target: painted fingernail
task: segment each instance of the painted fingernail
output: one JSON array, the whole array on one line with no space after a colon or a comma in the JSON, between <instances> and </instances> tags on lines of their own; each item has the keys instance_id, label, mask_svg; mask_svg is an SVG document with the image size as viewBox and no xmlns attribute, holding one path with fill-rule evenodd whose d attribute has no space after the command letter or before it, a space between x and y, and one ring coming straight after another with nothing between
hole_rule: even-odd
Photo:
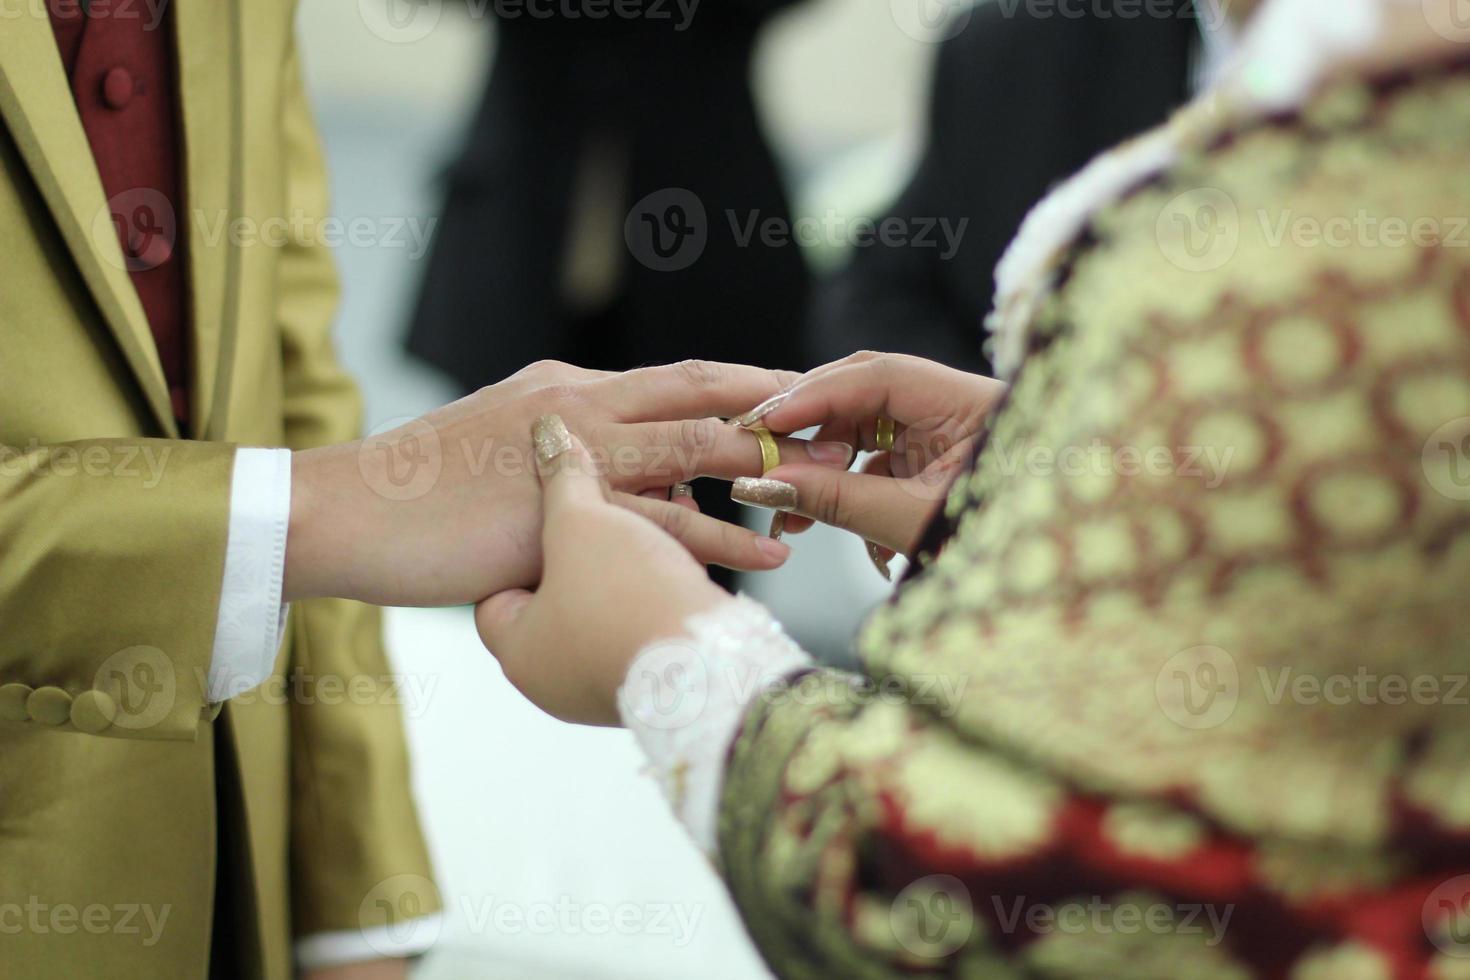
<instances>
[{"instance_id":1,"label":"painted fingernail","mask_svg":"<svg viewBox=\"0 0 1470 980\"><path fill-rule=\"evenodd\" d=\"M752 426L779 407L790 397L792 390L787 390L772 396L744 414L735 417L729 420L729 424L744 427Z\"/></svg>"},{"instance_id":2,"label":"painted fingernail","mask_svg":"<svg viewBox=\"0 0 1470 980\"><path fill-rule=\"evenodd\" d=\"M692 486L687 483L677 483L672 488L670 494L670 499L685 498L693 496Z\"/></svg>"},{"instance_id":3,"label":"painted fingernail","mask_svg":"<svg viewBox=\"0 0 1470 980\"><path fill-rule=\"evenodd\" d=\"M558 415L548 414L539 417L532 426L532 436L536 458L542 464L548 463L572 448L571 437L563 421Z\"/></svg>"},{"instance_id":4,"label":"painted fingernail","mask_svg":"<svg viewBox=\"0 0 1470 980\"><path fill-rule=\"evenodd\" d=\"M853 453L853 448L846 443L833 441L829 442L812 442L806 447L809 455L816 463L831 464L846 466L851 460Z\"/></svg>"},{"instance_id":5,"label":"painted fingernail","mask_svg":"<svg viewBox=\"0 0 1470 980\"><path fill-rule=\"evenodd\" d=\"M797 489L794 485L778 480L760 478L740 477L735 481L731 491L731 498L742 503L784 511L793 510L797 505L798 498Z\"/></svg>"},{"instance_id":6,"label":"painted fingernail","mask_svg":"<svg viewBox=\"0 0 1470 980\"><path fill-rule=\"evenodd\" d=\"M867 540L866 545L869 558L877 570L886 581L891 581L891 571L889 565L889 559L883 548L874 542Z\"/></svg>"},{"instance_id":7,"label":"painted fingernail","mask_svg":"<svg viewBox=\"0 0 1470 980\"><path fill-rule=\"evenodd\" d=\"M768 532L768 538L779 542L784 532L786 513L782 511L777 511L772 518Z\"/></svg>"},{"instance_id":8,"label":"painted fingernail","mask_svg":"<svg viewBox=\"0 0 1470 980\"><path fill-rule=\"evenodd\" d=\"M756 538L756 546L762 553L773 560L784 561L791 555L791 548L787 545L768 537Z\"/></svg>"}]
</instances>

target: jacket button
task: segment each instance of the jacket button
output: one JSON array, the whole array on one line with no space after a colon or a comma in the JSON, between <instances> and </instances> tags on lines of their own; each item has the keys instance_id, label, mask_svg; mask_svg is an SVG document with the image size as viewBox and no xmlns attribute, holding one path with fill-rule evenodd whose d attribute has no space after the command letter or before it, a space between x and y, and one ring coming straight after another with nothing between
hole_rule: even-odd
<instances>
[{"instance_id":1,"label":"jacket button","mask_svg":"<svg viewBox=\"0 0 1470 980\"><path fill-rule=\"evenodd\" d=\"M0 720L15 722L29 722L29 717L26 707L26 702L32 691L31 686L21 683L11 683L0 686Z\"/></svg>"},{"instance_id":2,"label":"jacket button","mask_svg":"<svg viewBox=\"0 0 1470 980\"><path fill-rule=\"evenodd\" d=\"M112 697L105 692L97 690L90 690L80 693L74 700L70 709L70 718L73 725L80 731L91 734L100 733L111 726L116 716L117 706Z\"/></svg>"},{"instance_id":3,"label":"jacket button","mask_svg":"<svg viewBox=\"0 0 1470 980\"><path fill-rule=\"evenodd\" d=\"M135 91L134 78L126 68L116 67L111 69L104 75L102 85L102 95L104 103L113 110L121 110L131 102Z\"/></svg>"},{"instance_id":4,"label":"jacket button","mask_svg":"<svg viewBox=\"0 0 1470 980\"><path fill-rule=\"evenodd\" d=\"M48 726L60 726L69 721L72 697L60 688L48 686L36 689L28 697L26 703L26 711L33 720Z\"/></svg>"}]
</instances>

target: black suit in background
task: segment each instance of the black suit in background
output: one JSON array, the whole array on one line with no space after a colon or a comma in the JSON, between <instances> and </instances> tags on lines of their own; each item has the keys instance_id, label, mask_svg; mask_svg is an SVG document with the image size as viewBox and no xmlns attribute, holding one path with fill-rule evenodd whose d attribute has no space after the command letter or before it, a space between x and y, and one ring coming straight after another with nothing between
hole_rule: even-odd
<instances>
[{"instance_id":1,"label":"black suit in background","mask_svg":"<svg viewBox=\"0 0 1470 980\"><path fill-rule=\"evenodd\" d=\"M864 348L913 353L973 371L989 372L981 351L984 318L993 304L993 270L1028 210L1060 180L1077 171L1099 152L1158 124L1187 99L1200 29L1188 0L1173 4L1173 17L1099 16L1093 4L1072 4L1084 17L1062 16L1059 6L996 1L976 7L964 31L940 46L933 83L928 144L912 180L888 213L906 219L969 219L956 254L944 261L942 237L938 248L872 246L856 249L849 265L821 287L809 328L809 357L819 364Z\"/></svg>"},{"instance_id":2,"label":"black suit in background","mask_svg":"<svg viewBox=\"0 0 1470 980\"><path fill-rule=\"evenodd\" d=\"M448 171L446 200L409 338L408 349L471 390L503 379L531 362L548 358L615 371L693 357L774 367L799 368L810 277L796 245L767 246L731 232L751 216L791 220L778 169L760 129L749 81L751 53L764 20L797 0L731 0L697 5L683 30L675 29L683 14L674 1L642 8L671 14L673 20L563 17L561 5L539 5L556 15L500 18L495 58L488 85L460 156ZM589 236L616 265L590 297L566 285L571 254ZM723 483L698 481L694 493L703 512L735 523L743 516ZM677 230L694 226L703 251L677 250L671 264L650 250L654 233L668 246L687 242ZM589 179L602 185L591 206L579 190ZM625 220L647 241L625 242ZM712 568L715 580L730 587L733 574ZM573 224L592 230L574 237Z\"/></svg>"},{"instance_id":3,"label":"black suit in background","mask_svg":"<svg viewBox=\"0 0 1470 980\"><path fill-rule=\"evenodd\" d=\"M690 356L795 368L807 298L808 272L796 246L744 245L730 232L726 212L786 218L789 206L772 156L761 133L749 84L750 56L760 25L792 0L726 0L698 5L685 30L675 30L680 8L672 2L658 6L674 20L521 17L498 20L498 44L489 84L460 155L447 174L447 198L409 339L409 350L456 378L466 390L494 382L539 359L554 358L612 371ZM605 158L616 167L620 204L601 230L620 261L615 287L605 300L590 307L571 304L563 286L578 168ZM686 267L664 272L640 262L623 242L623 220L634 203L674 187L692 191L704 208L707 242L700 257Z\"/></svg>"}]
</instances>

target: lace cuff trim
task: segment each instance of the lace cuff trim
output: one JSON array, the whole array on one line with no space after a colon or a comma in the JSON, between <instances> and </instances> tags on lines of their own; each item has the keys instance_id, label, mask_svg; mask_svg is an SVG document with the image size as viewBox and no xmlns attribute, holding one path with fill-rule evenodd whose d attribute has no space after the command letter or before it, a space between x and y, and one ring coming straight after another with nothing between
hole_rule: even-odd
<instances>
[{"instance_id":1,"label":"lace cuff trim","mask_svg":"<svg viewBox=\"0 0 1470 980\"><path fill-rule=\"evenodd\" d=\"M635 658L618 693L619 714L649 759L650 769L680 820L707 855L716 854L719 798L726 756L749 706L771 683L815 665L812 657L796 645L762 605L742 595L713 611L688 618L684 636L647 645Z\"/></svg>"}]
</instances>

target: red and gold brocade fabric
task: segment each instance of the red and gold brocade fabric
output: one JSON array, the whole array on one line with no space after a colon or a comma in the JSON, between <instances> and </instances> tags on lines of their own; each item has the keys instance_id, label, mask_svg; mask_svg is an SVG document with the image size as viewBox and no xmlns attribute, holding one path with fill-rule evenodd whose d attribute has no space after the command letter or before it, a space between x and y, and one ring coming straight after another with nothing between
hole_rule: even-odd
<instances>
[{"instance_id":1,"label":"red and gold brocade fabric","mask_svg":"<svg viewBox=\"0 0 1470 980\"><path fill-rule=\"evenodd\" d=\"M1338 82L1297 113L1210 137L1169 171L1099 214L1036 317L1031 351L973 469L946 504L947 541L870 622L861 641L868 686L825 671L755 705L733 749L722 799L721 864L756 942L781 977L1291 978L1295 980L1448 980L1470 976L1470 271L1470 69L1462 64L1376 82Z\"/></svg>"}]
</instances>

